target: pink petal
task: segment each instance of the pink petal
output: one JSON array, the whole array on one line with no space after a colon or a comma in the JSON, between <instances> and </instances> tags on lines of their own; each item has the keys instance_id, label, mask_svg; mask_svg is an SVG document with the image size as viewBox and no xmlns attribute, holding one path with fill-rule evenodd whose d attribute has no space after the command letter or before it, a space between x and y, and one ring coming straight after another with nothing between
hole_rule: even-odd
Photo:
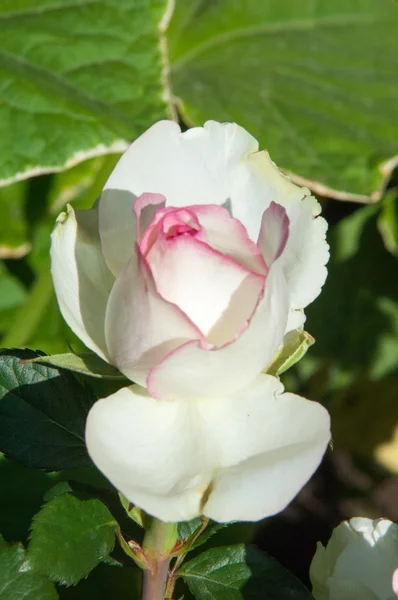
<instances>
[{"instance_id":1,"label":"pink petal","mask_svg":"<svg viewBox=\"0 0 398 600\"><path fill-rule=\"evenodd\" d=\"M136 219L136 241L140 242L144 234L153 220L158 210L164 208L166 203L166 199L163 195L154 193L144 193L134 202L133 208Z\"/></svg>"},{"instance_id":2,"label":"pink petal","mask_svg":"<svg viewBox=\"0 0 398 600\"><path fill-rule=\"evenodd\" d=\"M289 235L289 219L284 208L275 202L271 202L270 206L265 210L262 216L261 226L258 239L258 245L266 263L269 266L281 256L286 246Z\"/></svg>"},{"instance_id":3,"label":"pink petal","mask_svg":"<svg viewBox=\"0 0 398 600\"><path fill-rule=\"evenodd\" d=\"M267 276L264 295L245 330L238 339L219 349L206 350L196 342L190 342L170 353L158 366L151 370L147 380L148 391L154 398L194 398L221 397L234 392L248 385L270 361L282 341L286 326L288 311L288 298L285 279L278 263L274 263Z\"/></svg>"},{"instance_id":4,"label":"pink petal","mask_svg":"<svg viewBox=\"0 0 398 600\"><path fill-rule=\"evenodd\" d=\"M233 259L220 253L190 234L182 234L168 241L161 240L154 244L147 257L159 292L166 300L177 305L205 335L209 343L220 346L236 338L245 326L253 313L263 289L265 278L261 275L249 271Z\"/></svg>"},{"instance_id":5,"label":"pink petal","mask_svg":"<svg viewBox=\"0 0 398 600\"><path fill-rule=\"evenodd\" d=\"M246 229L242 223L237 219L232 217L228 210L222 206L214 205L196 205L188 207L198 216L201 225L205 232L205 238L202 240L207 242L211 247L232 258L248 269L262 274L266 274L267 270L262 254L258 246L250 239Z\"/></svg>"},{"instance_id":6,"label":"pink petal","mask_svg":"<svg viewBox=\"0 0 398 600\"><path fill-rule=\"evenodd\" d=\"M170 352L190 340L194 340L206 344L203 334L178 307L162 298L159 294L146 261L138 247L129 263L117 278L108 301L105 323L106 338L112 363L116 365L125 376L139 383L144 383L150 369L157 364Z\"/></svg>"}]
</instances>

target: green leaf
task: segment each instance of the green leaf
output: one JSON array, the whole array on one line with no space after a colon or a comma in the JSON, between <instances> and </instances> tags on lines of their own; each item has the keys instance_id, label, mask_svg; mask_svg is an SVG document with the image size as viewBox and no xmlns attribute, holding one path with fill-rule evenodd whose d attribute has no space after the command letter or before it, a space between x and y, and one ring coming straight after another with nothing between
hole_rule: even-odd
<instances>
[{"instance_id":1,"label":"green leaf","mask_svg":"<svg viewBox=\"0 0 398 600\"><path fill-rule=\"evenodd\" d=\"M90 352L78 354L70 353L45 356L41 356L30 360L29 362L34 363L48 364L55 367L71 371L98 378L124 380L128 381L125 376L120 373L117 368L107 363L95 354Z\"/></svg>"},{"instance_id":2,"label":"green leaf","mask_svg":"<svg viewBox=\"0 0 398 600\"><path fill-rule=\"evenodd\" d=\"M317 341L310 354L310 358L329 365L331 369L330 376L333 382L337 382L338 371L348 374L351 381L355 376L361 379L379 379L384 376L397 374L398 365L398 290L397 261L384 247L377 228L377 221L380 209L377 204L359 209L344 219L332 229L328 239L332 248L331 259L328 265L328 278L319 298L306 309L308 329L314 334ZM298 364L299 369L305 363L305 359ZM310 394L311 398L320 397Z\"/></svg>"},{"instance_id":3,"label":"green leaf","mask_svg":"<svg viewBox=\"0 0 398 600\"><path fill-rule=\"evenodd\" d=\"M202 525L203 520L200 516L189 521L178 522L178 539L186 539L191 537Z\"/></svg>"},{"instance_id":4,"label":"green leaf","mask_svg":"<svg viewBox=\"0 0 398 600\"><path fill-rule=\"evenodd\" d=\"M193 541L192 546L190 538L194 538L198 531L201 527L203 522L202 518L198 517L190 521L178 522L178 539L186 539L187 541L181 549L183 553L188 545L190 551L204 544L216 533L232 524L233 523L218 523L210 520L206 527L198 537Z\"/></svg>"},{"instance_id":5,"label":"green leaf","mask_svg":"<svg viewBox=\"0 0 398 600\"><path fill-rule=\"evenodd\" d=\"M175 11L168 30L172 90L179 100L183 116L189 124L201 124L207 119L235 121L249 130L270 153L273 160L281 167L300 176L303 184L310 184L320 193L350 199L350 193L363 200L373 192L380 194L385 178L391 171L394 161L380 170L381 163L397 154L398 124L398 104L396 100L396 75L398 68L398 4L393 0L374 1L318 0L278 0L234 2L230 0L197 1L177 0Z\"/></svg>"},{"instance_id":6,"label":"green leaf","mask_svg":"<svg viewBox=\"0 0 398 600\"><path fill-rule=\"evenodd\" d=\"M267 598L274 600L313 600L312 596L303 584L273 558L253 547L240 544L235 546L213 548L184 563L178 574L184 579L193 595L200 600L241 600L245 599L262 600Z\"/></svg>"},{"instance_id":7,"label":"green leaf","mask_svg":"<svg viewBox=\"0 0 398 600\"><path fill-rule=\"evenodd\" d=\"M28 350L20 351L3 351L0 355L0 449L9 457L17 460L28 466L50 470L58 470L91 464L85 447L84 436L85 421L89 409L95 400L89 388L78 382L72 374L56 369L37 364L24 363L23 359L35 358L38 354Z\"/></svg>"},{"instance_id":8,"label":"green leaf","mask_svg":"<svg viewBox=\"0 0 398 600\"><path fill-rule=\"evenodd\" d=\"M51 580L68 585L74 585L81 579L87 576L92 569L109 556L115 544L115 534L118 526L112 515L104 504L96 499L82 501L67 493L55 498L46 504L33 520L31 539L28 551L28 562L34 570L48 576Z\"/></svg>"},{"instance_id":9,"label":"green leaf","mask_svg":"<svg viewBox=\"0 0 398 600\"><path fill-rule=\"evenodd\" d=\"M25 563L25 552L22 545L15 545L8 547L4 542L3 538L0 535L0 600L55 600L59 597L52 583L42 576L27 570Z\"/></svg>"},{"instance_id":10,"label":"green leaf","mask_svg":"<svg viewBox=\"0 0 398 600\"><path fill-rule=\"evenodd\" d=\"M384 242L385 248L395 256L398 257L398 195L396 189L386 196L384 200L381 212L378 221L378 226Z\"/></svg>"},{"instance_id":11,"label":"green leaf","mask_svg":"<svg viewBox=\"0 0 398 600\"><path fill-rule=\"evenodd\" d=\"M0 184L41 173L59 170L95 156L122 151L126 148L126 140L134 139L155 121L167 116L164 83L164 65L161 54L160 24L167 7L167 0L107 0L70 2L54 0L25 0L21 2L2 2L0 8L0 132Z\"/></svg>"},{"instance_id":12,"label":"green leaf","mask_svg":"<svg viewBox=\"0 0 398 600\"><path fill-rule=\"evenodd\" d=\"M301 359L306 353L308 349L315 341L313 337L305 331L301 331L295 330L285 335L283 347L274 358L271 364L263 371L271 375L277 376L281 375Z\"/></svg>"},{"instance_id":13,"label":"green leaf","mask_svg":"<svg viewBox=\"0 0 398 600\"><path fill-rule=\"evenodd\" d=\"M121 503L128 516L136 523L141 527L145 527L148 517L144 511L130 502L120 491L118 494Z\"/></svg>"}]
</instances>

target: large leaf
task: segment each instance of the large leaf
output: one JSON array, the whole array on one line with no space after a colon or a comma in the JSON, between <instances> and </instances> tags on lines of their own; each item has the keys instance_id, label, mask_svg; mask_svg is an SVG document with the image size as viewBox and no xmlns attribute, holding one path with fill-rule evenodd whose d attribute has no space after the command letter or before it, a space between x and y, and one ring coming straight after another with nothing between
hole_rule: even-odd
<instances>
[{"instance_id":1,"label":"large leaf","mask_svg":"<svg viewBox=\"0 0 398 600\"><path fill-rule=\"evenodd\" d=\"M127 140L133 139L155 121L167 115L167 108L164 98L164 68L161 56L159 27L167 6L167 0L81 0L77 2L62 0L25 0L17 3L12 0L7 0L0 5L0 154L0 182L4 183L42 172L54 171L77 163L89 157L124 150Z\"/></svg>"},{"instance_id":2,"label":"large leaf","mask_svg":"<svg viewBox=\"0 0 398 600\"><path fill-rule=\"evenodd\" d=\"M199 600L262 600L267 598L274 600L311 600L312 596L308 591L294 576L271 557L253 547L241 544L234 546L213 548L201 554L183 565L179 572L195 597Z\"/></svg>"},{"instance_id":3,"label":"large leaf","mask_svg":"<svg viewBox=\"0 0 398 600\"><path fill-rule=\"evenodd\" d=\"M84 443L84 430L87 413L95 399L90 389L77 381L73 375L67 372L37 364L23 363L20 359L28 359L37 356L33 351L4 351L0 356L0 448L6 455L19 461L28 466L50 470L58 470L91 464Z\"/></svg>"},{"instance_id":4,"label":"large leaf","mask_svg":"<svg viewBox=\"0 0 398 600\"><path fill-rule=\"evenodd\" d=\"M396 100L396 75L398 68L398 4L393 0L283 0L245 0L178 0L168 34L173 93L180 99L184 118L190 123L200 124L207 119L235 121L244 126L258 138L262 147L266 147L277 164L311 182L318 191L345 197L367 194L380 190L383 178L379 164L398 153L398 104Z\"/></svg>"},{"instance_id":5,"label":"large leaf","mask_svg":"<svg viewBox=\"0 0 398 600\"><path fill-rule=\"evenodd\" d=\"M20 545L14 545L9 548L0 535L0 600L56 600L58 596L54 587L45 577L30 571L25 568L25 553L24 548Z\"/></svg>"},{"instance_id":6,"label":"large leaf","mask_svg":"<svg viewBox=\"0 0 398 600\"><path fill-rule=\"evenodd\" d=\"M96 499L80 500L68 493L55 498L46 504L33 520L31 539L28 551L28 562L34 570L47 576L52 580L68 585L76 584L80 579L87 576L94 567L109 556L115 542L115 533L118 526L112 515L103 503Z\"/></svg>"}]
</instances>

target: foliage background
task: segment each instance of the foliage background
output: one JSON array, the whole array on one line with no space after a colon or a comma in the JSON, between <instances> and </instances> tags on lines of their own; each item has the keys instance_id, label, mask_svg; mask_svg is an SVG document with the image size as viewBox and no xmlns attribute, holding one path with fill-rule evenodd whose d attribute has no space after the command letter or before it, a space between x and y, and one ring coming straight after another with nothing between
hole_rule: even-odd
<instances>
[{"instance_id":1,"label":"foliage background","mask_svg":"<svg viewBox=\"0 0 398 600\"><path fill-rule=\"evenodd\" d=\"M0 330L2 347L27 347L53 353L84 349L59 315L49 272L49 236L56 216L68 201L76 208L91 208L123 148L159 118L177 118L183 126L201 124L207 119L238 122L252 132L280 167L319 196L330 227L331 262L325 290L308 310L306 328L317 340L303 360L283 376L288 389L324 403L332 414L333 445L315 478L282 515L232 533L240 541L255 536L260 545L307 581L308 565L318 539L326 541L331 530L340 520L354 515L383 516L398 520L398 276L398 191L395 167L398 162L398 6L395 0L195 0L177 0L174 6L164 0L3 0L0 5ZM8 541L27 540L31 519L43 502L43 494L57 482L66 478L108 486L93 468L57 473L43 473L2 458L0 462L0 530ZM74 588L60 590L61 599L121 596L137 584L135 569L116 569L103 563Z\"/></svg>"}]
</instances>

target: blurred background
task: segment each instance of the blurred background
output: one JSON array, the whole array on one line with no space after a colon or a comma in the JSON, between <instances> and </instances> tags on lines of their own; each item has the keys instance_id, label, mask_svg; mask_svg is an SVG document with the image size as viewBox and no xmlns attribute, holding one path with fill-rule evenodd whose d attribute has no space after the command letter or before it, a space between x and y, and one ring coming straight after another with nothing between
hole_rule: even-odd
<instances>
[{"instance_id":1,"label":"blurred background","mask_svg":"<svg viewBox=\"0 0 398 600\"><path fill-rule=\"evenodd\" d=\"M254 527L246 526L229 534L254 539L306 582L317 539L326 542L334 525L354 515L398 519L398 172L398 3L391 0L176 0L0 0L0 346L39 349L48 353L84 350L60 317L49 272L49 237L56 217L68 201L76 208L91 208L123 149L154 122L162 118L176 118L184 128L208 120L235 121L250 131L270 153L273 160L299 184L310 187L320 201L329 224L330 261L328 278L321 296L307 309L306 330L317 339L305 357L282 377L288 389L327 405L332 417L333 445L316 475L285 512ZM1 458L0 463L0 530L6 539L27 541L31 518L43 502L43 494L59 480L70 476L87 483L101 479L94 470L49 475ZM103 564L78 586L61 592L65 599L117 596L132 585L132 574Z\"/></svg>"}]
</instances>

